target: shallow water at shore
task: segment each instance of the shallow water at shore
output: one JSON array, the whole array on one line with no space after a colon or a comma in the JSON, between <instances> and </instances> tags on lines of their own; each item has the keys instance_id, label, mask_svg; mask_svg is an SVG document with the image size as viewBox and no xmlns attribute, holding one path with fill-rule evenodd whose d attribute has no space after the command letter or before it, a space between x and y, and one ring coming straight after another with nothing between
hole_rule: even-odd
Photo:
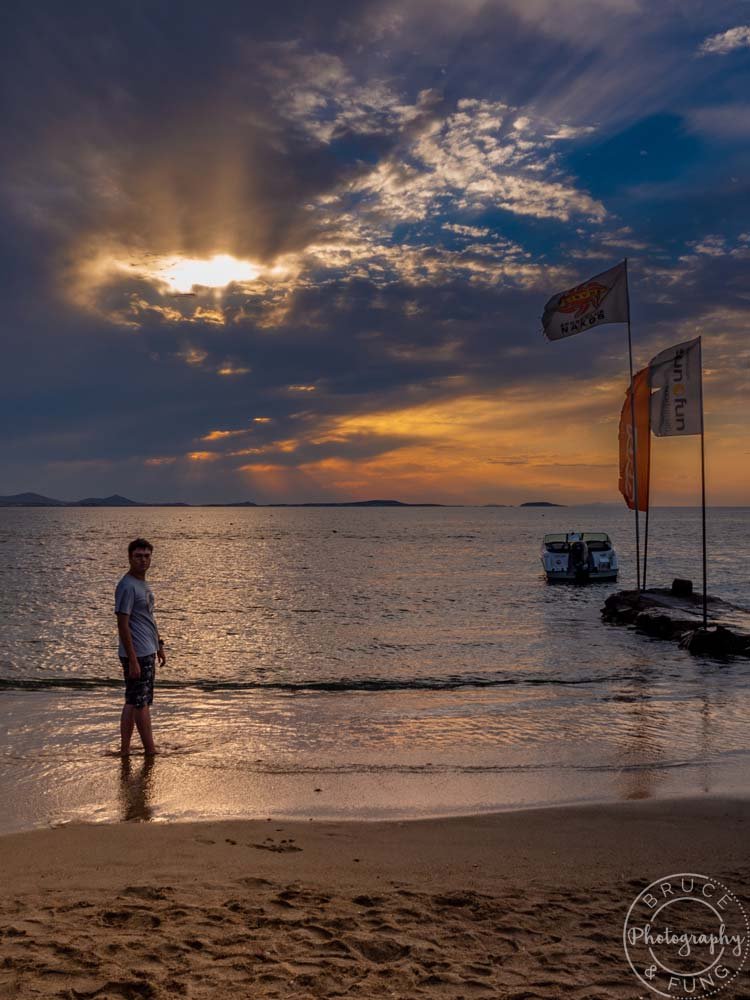
<instances>
[{"instance_id":1,"label":"shallow water at shore","mask_svg":"<svg viewBox=\"0 0 750 1000\"><path fill-rule=\"evenodd\" d=\"M631 518L615 507L553 509L251 510L13 510L0 512L0 542L5 559L0 575L0 725L4 732L0 793L7 805L0 829L18 829L71 819L188 818L271 815L370 817L454 814L556 802L744 791L750 750L750 665L747 660L711 661L600 622L599 609L613 586L548 587L538 560L539 537L548 530L609 530L625 568L617 587L631 585ZM114 647L113 587L122 571L122 544L139 533L156 543L152 581L161 631L168 637L169 662L158 676L154 726L166 753L145 769L137 757L125 771L115 757L121 685ZM650 582L663 585L679 574L699 579L699 511L653 511ZM746 591L748 510L710 511L712 593L741 603Z\"/></svg>"}]
</instances>

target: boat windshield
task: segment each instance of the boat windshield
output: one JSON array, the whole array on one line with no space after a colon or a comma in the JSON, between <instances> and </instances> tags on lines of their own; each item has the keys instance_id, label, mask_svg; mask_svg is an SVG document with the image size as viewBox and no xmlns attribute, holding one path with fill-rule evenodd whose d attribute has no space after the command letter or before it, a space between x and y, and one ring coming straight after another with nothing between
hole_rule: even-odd
<instances>
[{"instance_id":1,"label":"boat windshield","mask_svg":"<svg viewBox=\"0 0 750 1000\"><path fill-rule=\"evenodd\" d=\"M566 534L562 533L563 534L546 534L543 538L543 545L548 551L555 552L567 552L569 548Z\"/></svg>"},{"instance_id":2,"label":"boat windshield","mask_svg":"<svg viewBox=\"0 0 750 1000\"><path fill-rule=\"evenodd\" d=\"M573 536L585 542L590 551L603 551L611 548L611 542L607 533L601 532L585 532L581 533L555 533L545 534L543 538L543 546L551 552L568 552L570 542Z\"/></svg>"},{"instance_id":3,"label":"boat windshield","mask_svg":"<svg viewBox=\"0 0 750 1000\"><path fill-rule=\"evenodd\" d=\"M590 552L605 551L611 549L611 543L609 537L606 533L583 533L582 538L587 545Z\"/></svg>"}]
</instances>

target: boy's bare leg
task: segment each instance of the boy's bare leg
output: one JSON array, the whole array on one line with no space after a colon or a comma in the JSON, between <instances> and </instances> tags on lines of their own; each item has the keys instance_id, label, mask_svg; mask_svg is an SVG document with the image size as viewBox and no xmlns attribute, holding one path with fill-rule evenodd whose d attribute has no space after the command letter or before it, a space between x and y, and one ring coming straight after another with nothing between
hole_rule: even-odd
<instances>
[{"instance_id":1,"label":"boy's bare leg","mask_svg":"<svg viewBox=\"0 0 750 1000\"><path fill-rule=\"evenodd\" d=\"M152 732L150 712L149 705L139 709L135 708L133 710L134 720L143 745L145 755L152 755L156 753Z\"/></svg>"},{"instance_id":2,"label":"boy's bare leg","mask_svg":"<svg viewBox=\"0 0 750 1000\"><path fill-rule=\"evenodd\" d=\"M135 709L131 705L125 704L122 711L120 727L121 737L121 755L126 756L129 754L132 735L134 727L134 713Z\"/></svg>"}]
</instances>

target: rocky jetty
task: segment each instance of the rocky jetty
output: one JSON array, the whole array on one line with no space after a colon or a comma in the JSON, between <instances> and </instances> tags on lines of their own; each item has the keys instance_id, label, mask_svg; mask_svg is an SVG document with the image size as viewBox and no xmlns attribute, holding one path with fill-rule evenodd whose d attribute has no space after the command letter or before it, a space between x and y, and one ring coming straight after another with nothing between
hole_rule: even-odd
<instances>
[{"instance_id":1,"label":"rocky jetty","mask_svg":"<svg viewBox=\"0 0 750 1000\"><path fill-rule=\"evenodd\" d=\"M649 636L678 642L684 648L695 654L722 657L734 655L750 656L750 611L710 595L707 600L708 628L703 628L703 595L693 593L691 581L675 580L671 588L654 588L641 592L640 598L635 590L617 592L606 599L602 612L602 619L611 624L628 625Z\"/></svg>"}]
</instances>

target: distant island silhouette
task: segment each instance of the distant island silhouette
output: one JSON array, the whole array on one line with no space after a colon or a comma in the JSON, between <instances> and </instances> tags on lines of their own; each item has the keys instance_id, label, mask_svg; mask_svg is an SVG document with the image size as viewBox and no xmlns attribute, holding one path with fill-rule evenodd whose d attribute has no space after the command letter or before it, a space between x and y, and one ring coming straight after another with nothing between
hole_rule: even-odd
<instances>
[{"instance_id":1,"label":"distant island silhouette","mask_svg":"<svg viewBox=\"0 0 750 1000\"><path fill-rule=\"evenodd\" d=\"M32 492L26 492L12 495L0 496L0 507L52 507L56 508L83 507L109 508L164 507L235 508L239 507L294 508L318 507L331 508L356 507L416 507L420 508L478 506L470 504L413 503L396 500L377 499L360 501L279 503L259 504L248 500L224 503L188 503L183 501L141 502L116 494L104 498L90 497L75 501L65 501ZM542 501L520 503L519 507L561 507L565 505ZM489 503L480 506L488 508L506 508L514 505Z\"/></svg>"},{"instance_id":2,"label":"distant island silhouette","mask_svg":"<svg viewBox=\"0 0 750 1000\"><path fill-rule=\"evenodd\" d=\"M13 495L0 496L0 507L102 507L111 508L134 507L270 507L274 508L299 507L441 507L446 505L435 503L409 503L396 500L382 500L378 499L362 501L279 503L258 504L249 500L225 503L214 503L192 504L181 501L171 501L151 503L138 501L116 494L104 498L90 497L75 501L65 501L31 492L26 492Z\"/></svg>"},{"instance_id":3,"label":"distant island silhouette","mask_svg":"<svg viewBox=\"0 0 750 1000\"><path fill-rule=\"evenodd\" d=\"M544 501L535 501L531 502L526 502L519 505L521 507L562 507L567 505L560 504Z\"/></svg>"}]
</instances>

